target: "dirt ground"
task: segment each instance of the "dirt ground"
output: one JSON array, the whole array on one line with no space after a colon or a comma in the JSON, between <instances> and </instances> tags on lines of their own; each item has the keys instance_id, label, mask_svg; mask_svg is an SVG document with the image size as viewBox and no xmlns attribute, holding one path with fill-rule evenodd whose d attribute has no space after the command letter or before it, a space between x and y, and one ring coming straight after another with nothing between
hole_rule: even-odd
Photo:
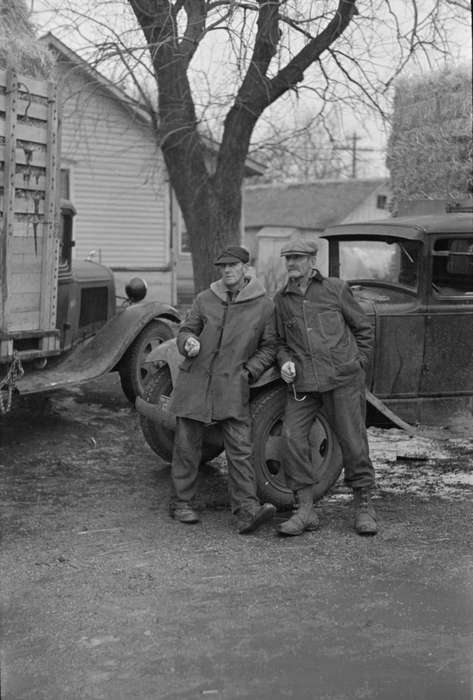
<instances>
[{"instance_id":1,"label":"dirt ground","mask_svg":"<svg viewBox=\"0 0 473 700\"><path fill-rule=\"evenodd\" d=\"M122 397L114 377L18 409L15 414L0 419L0 487L2 530L1 571L2 632L1 663L2 698L9 700L192 700L200 698L264 700L286 698L303 700L473 700L473 557L472 544L473 436L439 430L410 440L401 431L370 430L370 445L378 476L376 504L380 519L380 535L362 539L353 532L350 499L341 484L320 505L321 530L297 538L279 539L271 525L246 538L235 534L228 506L223 458L202 471L199 498L203 521L195 527L178 524L168 517L169 470L144 443L136 415Z\"/></svg>"}]
</instances>

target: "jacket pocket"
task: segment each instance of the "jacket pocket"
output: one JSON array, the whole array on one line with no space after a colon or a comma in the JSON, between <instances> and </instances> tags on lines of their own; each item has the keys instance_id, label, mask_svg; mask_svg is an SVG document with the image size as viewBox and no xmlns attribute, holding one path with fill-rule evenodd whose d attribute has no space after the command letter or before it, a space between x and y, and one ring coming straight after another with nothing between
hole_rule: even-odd
<instances>
[{"instance_id":1,"label":"jacket pocket","mask_svg":"<svg viewBox=\"0 0 473 700\"><path fill-rule=\"evenodd\" d=\"M330 345L335 345L339 343L344 339L345 331L345 325L340 313L336 311L324 311L319 313L319 320L321 332L325 339L331 341Z\"/></svg>"}]
</instances>

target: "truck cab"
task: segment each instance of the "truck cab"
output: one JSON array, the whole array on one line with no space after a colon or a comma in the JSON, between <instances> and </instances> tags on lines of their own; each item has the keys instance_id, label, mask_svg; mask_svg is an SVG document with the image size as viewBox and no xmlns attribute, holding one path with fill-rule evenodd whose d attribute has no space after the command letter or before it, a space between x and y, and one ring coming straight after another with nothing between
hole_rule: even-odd
<instances>
[{"instance_id":1,"label":"truck cab","mask_svg":"<svg viewBox=\"0 0 473 700\"><path fill-rule=\"evenodd\" d=\"M97 332L116 312L116 301L113 274L109 268L89 260L72 260L72 250L74 246L73 233L73 219L77 211L69 200L61 200L60 235L57 312L56 326L60 333L61 351L66 351Z\"/></svg>"},{"instance_id":2,"label":"truck cab","mask_svg":"<svg viewBox=\"0 0 473 700\"><path fill-rule=\"evenodd\" d=\"M179 314L171 307L158 301L145 301L146 283L136 277L126 286L127 299L117 309L113 274L111 270L90 260L72 260L74 205L65 199L58 207L58 184L61 158L60 147L60 125L56 83L16 74L13 67L0 71L0 93L4 96L0 113L0 170L3 174L0 184L0 414L10 411L13 396L47 391L91 380L111 371L118 371L125 394L132 401L143 392L151 373L145 359L156 345L174 336L173 325L180 322Z\"/></svg>"},{"instance_id":3,"label":"truck cab","mask_svg":"<svg viewBox=\"0 0 473 700\"><path fill-rule=\"evenodd\" d=\"M473 216L471 212L453 212L431 215L398 217L377 221L340 225L329 228L323 235L329 242L329 274L348 281L357 299L371 317L375 332L375 351L367 379L368 389L406 422L439 424L452 413L466 411L471 413L473 396L473 242Z\"/></svg>"}]
</instances>

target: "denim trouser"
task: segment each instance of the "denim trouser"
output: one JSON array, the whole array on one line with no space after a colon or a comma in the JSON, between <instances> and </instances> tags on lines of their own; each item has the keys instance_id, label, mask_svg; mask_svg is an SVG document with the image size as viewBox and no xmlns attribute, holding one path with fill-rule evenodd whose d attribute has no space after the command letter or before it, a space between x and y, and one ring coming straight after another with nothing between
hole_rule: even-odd
<instances>
[{"instance_id":1,"label":"denim trouser","mask_svg":"<svg viewBox=\"0 0 473 700\"><path fill-rule=\"evenodd\" d=\"M323 407L326 416L338 439L342 452L345 483L352 488L369 487L374 486L374 470L370 459L365 420L366 410L364 372L360 372L351 382L324 393L308 392L304 401L297 402L289 391L286 405L283 429L284 445L285 449L283 463L289 487L295 491L314 484L314 475L312 470L310 457L309 434L316 413Z\"/></svg>"},{"instance_id":2,"label":"denim trouser","mask_svg":"<svg viewBox=\"0 0 473 700\"><path fill-rule=\"evenodd\" d=\"M242 510L247 510L253 513L260 505L257 495L255 475L251 460L252 451L251 430L251 424L249 418L245 420L230 418L218 422L223 432L224 445L228 466L228 482L232 513ZM199 466L201 461L202 442L205 424L199 421L178 416L176 425L171 474L176 500L188 503L195 496Z\"/></svg>"}]
</instances>

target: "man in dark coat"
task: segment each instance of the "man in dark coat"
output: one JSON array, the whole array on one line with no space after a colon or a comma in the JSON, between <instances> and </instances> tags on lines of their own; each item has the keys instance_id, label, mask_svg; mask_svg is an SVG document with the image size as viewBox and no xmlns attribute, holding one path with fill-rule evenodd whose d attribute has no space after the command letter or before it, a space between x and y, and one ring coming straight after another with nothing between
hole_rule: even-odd
<instances>
[{"instance_id":1,"label":"man in dark coat","mask_svg":"<svg viewBox=\"0 0 473 700\"><path fill-rule=\"evenodd\" d=\"M244 247L232 246L224 250L215 261L221 272L221 280L212 283L209 288L198 294L177 335L178 350L185 358L180 367L170 407L177 419L171 474L176 498L174 517L182 523L196 523L199 519L191 504L195 492L205 424L218 421L222 429L229 474L229 488L232 512L237 516L238 532L245 535L273 517L275 506L267 503L261 505L256 493L256 482L251 460L252 449L249 404L249 382L254 381L274 362L276 350L273 304L258 280L247 276L249 253Z\"/></svg>"},{"instance_id":2,"label":"man in dark coat","mask_svg":"<svg viewBox=\"0 0 473 700\"><path fill-rule=\"evenodd\" d=\"M294 239L282 248L281 254L285 259L288 276L287 284L275 296L276 322L279 339L278 360L282 379L292 387L288 394L284 420L283 435L285 443L284 464L289 485L295 491L298 509L290 519L281 524L279 532L285 535L297 535L317 527L318 521L313 505L313 489L315 476L311 467L309 435L316 413L322 406L339 441L343 458L345 482L354 491L355 520L354 525L358 534L375 535L377 530L375 513L371 500L371 491L374 485L374 472L369 453L365 422L365 371L373 348L374 336L371 323L354 297L348 284L338 278L324 278L314 266L317 247L315 242L302 239Z\"/></svg>"}]
</instances>

